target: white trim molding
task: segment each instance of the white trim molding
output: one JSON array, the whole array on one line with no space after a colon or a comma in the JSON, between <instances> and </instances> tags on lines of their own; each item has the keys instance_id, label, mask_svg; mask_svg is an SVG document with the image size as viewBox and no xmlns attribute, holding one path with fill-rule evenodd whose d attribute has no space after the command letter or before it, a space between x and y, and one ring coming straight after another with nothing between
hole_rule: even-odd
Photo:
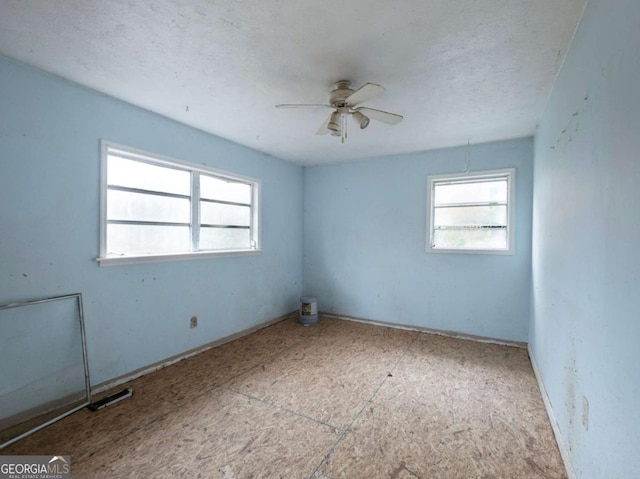
<instances>
[{"instance_id":1,"label":"white trim molding","mask_svg":"<svg viewBox=\"0 0 640 479\"><path fill-rule=\"evenodd\" d=\"M570 450L563 437L560 431L559 426L555 417L551 403L536 362L530 345L527 346L528 353L532 366L542 397L547 413L565 468L567 475L569 479L578 479L578 477L573 466L571 459Z\"/></svg>"}]
</instances>

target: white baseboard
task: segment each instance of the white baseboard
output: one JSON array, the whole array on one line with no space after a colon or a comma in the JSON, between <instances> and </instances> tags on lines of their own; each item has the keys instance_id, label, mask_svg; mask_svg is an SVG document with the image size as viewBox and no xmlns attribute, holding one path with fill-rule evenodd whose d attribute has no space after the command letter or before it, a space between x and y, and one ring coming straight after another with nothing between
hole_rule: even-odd
<instances>
[{"instance_id":1,"label":"white baseboard","mask_svg":"<svg viewBox=\"0 0 640 479\"><path fill-rule=\"evenodd\" d=\"M298 315L298 310L286 314L244 330L195 348L157 362L110 380L98 384L91 387L91 391L92 395L98 394L145 375L156 371L190 357L239 338L253 333L259 330Z\"/></svg>"},{"instance_id":2,"label":"white baseboard","mask_svg":"<svg viewBox=\"0 0 640 479\"><path fill-rule=\"evenodd\" d=\"M513 347L523 348L527 348L527 343L487 337L471 335L459 332L442 330L412 325L408 325L396 323L368 319L349 316L330 313L320 312L319 315L323 317L345 320L380 326L388 327L437 335L460 339L468 340L485 343L495 344Z\"/></svg>"},{"instance_id":3,"label":"white baseboard","mask_svg":"<svg viewBox=\"0 0 640 479\"><path fill-rule=\"evenodd\" d=\"M569 449L562 436L552 408L550 400L538 368L530 346L529 344L528 351L530 360L543 400L559 450L569 479L578 479L578 477L573 466Z\"/></svg>"}]
</instances>

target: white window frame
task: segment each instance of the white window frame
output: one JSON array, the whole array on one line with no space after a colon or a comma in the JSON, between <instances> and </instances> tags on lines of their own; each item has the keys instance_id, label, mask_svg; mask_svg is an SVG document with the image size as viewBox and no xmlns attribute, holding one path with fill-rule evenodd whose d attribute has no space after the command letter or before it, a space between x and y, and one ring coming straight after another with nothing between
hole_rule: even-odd
<instances>
[{"instance_id":1,"label":"white window frame","mask_svg":"<svg viewBox=\"0 0 640 479\"><path fill-rule=\"evenodd\" d=\"M260 180L197 164L182 161L104 140L101 140L100 211L100 234L99 257L95 259L103 266L169 261L191 259L211 258L215 257L259 254L261 250L260 227L260 195L261 187ZM252 193L251 204L251 223L250 227L252 248L248 249L219 250L211 251L189 251L173 253L147 254L141 255L107 256L107 158L110 153L116 153L120 156L132 160L194 173L198 173L250 184ZM199 206L193 205L200 202L199 185L193 179L198 176L192 175L190 199L192 211L190 229L199 228Z\"/></svg>"},{"instance_id":2,"label":"white window frame","mask_svg":"<svg viewBox=\"0 0 640 479\"><path fill-rule=\"evenodd\" d=\"M515 211L516 201L515 186L516 182L515 173L515 168L502 169L472 172L432 175L427 176L427 218L426 253L482 254L505 255L511 255L515 254ZM507 248L503 249L443 248L435 248L433 245L434 227L434 200L435 188L436 183L475 180L487 180L493 178L507 178Z\"/></svg>"}]
</instances>

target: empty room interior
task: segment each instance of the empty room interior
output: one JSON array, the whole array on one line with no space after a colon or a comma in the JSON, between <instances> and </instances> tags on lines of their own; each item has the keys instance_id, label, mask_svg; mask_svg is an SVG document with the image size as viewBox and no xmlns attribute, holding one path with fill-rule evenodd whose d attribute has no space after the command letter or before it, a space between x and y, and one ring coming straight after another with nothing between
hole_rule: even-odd
<instances>
[{"instance_id":1,"label":"empty room interior","mask_svg":"<svg viewBox=\"0 0 640 479\"><path fill-rule=\"evenodd\" d=\"M25 462L43 461L64 477L337 478L512 478L629 479L640 477L639 348L640 322L640 3L636 0L520 0L291 1L203 0L78 1L2 0L0 14L0 477L23 477Z\"/></svg>"}]
</instances>

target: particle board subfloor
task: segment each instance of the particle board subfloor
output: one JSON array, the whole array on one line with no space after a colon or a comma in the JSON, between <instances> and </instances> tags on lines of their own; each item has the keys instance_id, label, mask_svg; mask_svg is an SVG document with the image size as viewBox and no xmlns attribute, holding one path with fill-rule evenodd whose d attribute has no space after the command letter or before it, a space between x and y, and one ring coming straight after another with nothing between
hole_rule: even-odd
<instances>
[{"instance_id":1,"label":"particle board subfloor","mask_svg":"<svg viewBox=\"0 0 640 479\"><path fill-rule=\"evenodd\" d=\"M1 451L5 454L71 455L73 478L177 477L230 478L368 478L567 478L526 350L322 317L316 326L304 327L289 319L120 386L134 388L133 397L95 413L83 410Z\"/></svg>"}]
</instances>

